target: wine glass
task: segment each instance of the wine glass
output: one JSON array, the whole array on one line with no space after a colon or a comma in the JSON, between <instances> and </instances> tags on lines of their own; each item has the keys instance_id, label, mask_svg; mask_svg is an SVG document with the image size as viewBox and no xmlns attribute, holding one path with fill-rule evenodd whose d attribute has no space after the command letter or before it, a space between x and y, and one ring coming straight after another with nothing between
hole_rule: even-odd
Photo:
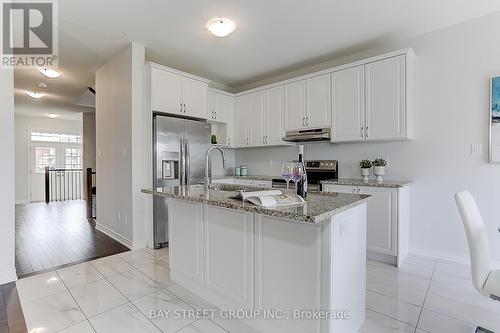
<instances>
[{"instance_id":1,"label":"wine glass","mask_svg":"<svg viewBox=\"0 0 500 333\"><path fill-rule=\"evenodd\" d=\"M305 172L304 165L302 162L298 162L296 163L292 163L293 165L292 180L295 184L295 188L297 189L297 184L303 177Z\"/></svg>"},{"instance_id":2,"label":"wine glass","mask_svg":"<svg viewBox=\"0 0 500 333\"><path fill-rule=\"evenodd\" d=\"M282 166L282 177L283 177L287 184L287 191L289 188L289 183L292 178L293 171L293 167L294 163L290 162L284 162Z\"/></svg>"}]
</instances>

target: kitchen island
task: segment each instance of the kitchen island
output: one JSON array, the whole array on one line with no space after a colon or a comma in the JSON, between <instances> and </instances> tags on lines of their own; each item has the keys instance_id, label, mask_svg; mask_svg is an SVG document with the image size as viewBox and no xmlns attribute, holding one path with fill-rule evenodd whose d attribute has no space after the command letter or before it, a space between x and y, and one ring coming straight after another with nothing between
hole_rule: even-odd
<instances>
[{"instance_id":1,"label":"kitchen island","mask_svg":"<svg viewBox=\"0 0 500 333\"><path fill-rule=\"evenodd\" d=\"M230 185L219 185L207 191L200 185L170 188L144 189L144 193L167 197L169 225L169 259L171 279L192 292L223 309L243 309L256 311L246 313L244 322L262 332L328 333L356 333L364 320L365 308L366 220L367 196L354 194L332 193L309 193L305 204L278 208L264 208L232 198L237 188Z\"/></svg>"}]
</instances>

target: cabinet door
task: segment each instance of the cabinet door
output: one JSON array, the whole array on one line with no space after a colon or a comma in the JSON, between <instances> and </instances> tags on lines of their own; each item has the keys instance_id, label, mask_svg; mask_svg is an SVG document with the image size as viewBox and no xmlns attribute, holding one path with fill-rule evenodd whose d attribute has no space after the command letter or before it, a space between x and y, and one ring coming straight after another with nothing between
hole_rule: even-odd
<instances>
[{"instance_id":1,"label":"cabinet door","mask_svg":"<svg viewBox=\"0 0 500 333\"><path fill-rule=\"evenodd\" d=\"M282 139L285 134L284 131L284 117L283 90L283 86L280 86L272 88L266 90L266 107L265 128L266 144L278 144L283 143Z\"/></svg>"},{"instance_id":2,"label":"cabinet door","mask_svg":"<svg viewBox=\"0 0 500 333\"><path fill-rule=\"evenodd\" d=\"M365 110L364 105L364 66L359 66L336 72L332 74L333 116L331 142L347 141L355 141L364 140L364 114Z\"/></svg>"},{"instance_id":3,"label":"cabinet door","mask_svg":"<svg viewBox=\"0 0 500 333\"><path fill-rule=\"evenodd\" d=\"M182 95L183 93L182 76L175 74L168 71L155 68L152 68L152 85L151 89L152 109L155 111L177 114L182 114Z\"/></svg>"},{"instance_id":4,"label":"cabinet door","mask_svg":"<svg viewBox=\"0 0 500 333\"><path fill-rule=\"evenodd\" d=\"M238 96L235 100L234 129L234 137L237 146L247 146L249 142L248 141L248 117L249 99L249 95Z\"/></svg>"},{"instance_id":5,"label":"cabinet door","mask_svg":"<svg viewBox=\"0 0 500 333\"><path fill-rule=\"evenodd\" d=\"M318 76L313 78L307 79L306 84L307 93L306 96L307 103L306 118L306 127L310 128L327 127L331 127L331 77L329 73L324 75Z\"/></svg>"},{"instance_id":6,"label":"cabinet door","mask_svg":"<svg viewBox=\"0 0 500 333\"><path fill-rule=\"evenodd\" d=\"M253 214L251 213L205 206L204 242L205 284L207 289L241 307L250 309L254 307L254 237Z\"/></svg>"},{"instance_id":7,"label":"cabinet door","mask_svg":"<svg viewBox=\"0 0 500 333\"><path fill-rule=\"evenodd\" d=\"M207 83L193 79L185 77L183 77L183 102L185 105L185 110L184 114L188 116L207 119L208 103L208 87Z\"/></svg>"},{"instance_id":8,"label":"cabinet door","mask_svg":"<svg viewBox=\"0 0 500 333\"><path fill-rule=\"evenodd\" d=\"M214 120L227 123L231 121L233 117L234 103L234 97L230 96L216 92L213 92L213 101L214 105L212 109L214 112ZM209 118L211 115L209 113Z\"/></svg>"},{"instance_id":9,"label":"cabinet door","mask_svg":"<svg viewBox=\"0 0 500 333\"><path fill-rule=\"evenodd\" d=\"M405 62L405 56L403 55L365 65L366 86L366 113L367 139L372 140L395 139L404 138L406 135L406 113Z\"/></svg>"},{"instance_id":10,"label":"cabinet door","mask_svg":"<svg viewBox=\"0 0 500 333\"><path fill-rule=\"evenodd\" d=\"M185 201L173 200L168 199L168 216L170 263L171 272L184 280L188 280L200 285L202 282L203 251L202 244L203 205L199 203L193 203Z\"/></svg>"},{"instance_id":11,"label":"cabinet door","mask_svg":"<svg viewBox=\"0 0 500 333\"><path fill-rule=\"evenodd\" d=\"M210 120L214 120L215 118L215 113L214 111L215 105L214 101L216 92L209 90L208 93L208 104L207 119Z\"/></svg>"},{"instance_id":12,"label":"cabinet door","mask_svg":"<svg viewBox=\"0 0 500 333\"><path fill-rule=\"evenodd\" d=\"M249 95L250 107L248 115L249 129L250 133L249 140L250 145L264 145L264 127L265 95L265 91L259 91Z\"/></svg>"},{"instance_id":13,"label":"cabinet door","mask_svg":"<svg viewBox=\"0 0 500 333\"><path fill-rule=\"evenodd\" d=\"M285 118L285 130L294 130L301 129L305 127L305 80L301 80L303 81L299 81L287 84L284 87L284 96Z\"/></svg>"},{"instance_id":14,"label":"cabinet door","mask_svg":"<svg viewBox=\"0 0 500 333\"><path fill-rule=\"evenodd\" d=\"M397 190L391 189L372 187L360 187L360 193L372 196L368 202L367 225L367 250L389 255L397 256Z\"/></svg>"}]
</instances>

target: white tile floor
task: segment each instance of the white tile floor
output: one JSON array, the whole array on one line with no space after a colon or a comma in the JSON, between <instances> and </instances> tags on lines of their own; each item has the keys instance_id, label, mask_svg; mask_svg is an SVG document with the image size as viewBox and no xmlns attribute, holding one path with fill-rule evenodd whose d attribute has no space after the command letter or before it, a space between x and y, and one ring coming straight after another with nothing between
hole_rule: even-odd
<instances>
[{"instance_id":1,"label":"white tile floor","mask_svg":"<svg viewBox=\"0 0 500 333\"><path fill-rule=\"evenodd\" d=\"M219 318L198 320L186 318L181 319L163 318L150 319L149 313L151 309L173 310L192 309L208 309L214 306L169 280L168 251L164 249L157 251L146 249L121 254L19 280L17 286L24 314L29 332L64 332L68 333L113 332L222 333L226 332L243 333L257 333L238 320L226 320ZM403 266L398 268L372 261L367 262L366 320L360 333L385 333L396 332L419 333L471 333L475 324L500 332L500 303L484 298L474 291L470 277L470 269L466 266L434 259L410 255Z\"/></svg>"}]
</instances>

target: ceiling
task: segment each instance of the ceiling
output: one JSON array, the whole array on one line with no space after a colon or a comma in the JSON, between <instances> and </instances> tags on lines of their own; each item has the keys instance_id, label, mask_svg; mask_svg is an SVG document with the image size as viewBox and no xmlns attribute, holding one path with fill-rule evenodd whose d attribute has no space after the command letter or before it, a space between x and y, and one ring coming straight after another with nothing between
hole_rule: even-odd
<instances>
[{"instance_id":1,"label":"ceiling","mask_svg":"<svg viewBox=\"0 0 500 333\"><path fill-rule=\"evenodd\" d=\"M95 70L131 40L146 45L146 59L211 79L235 91L248 84L290 71L371 47L375 45L404 39L436 30L481 16L500 11L500 0L311 0L176 0L105 0L59 0L59 64L64 74L59 79L47 79L35 70L17 70L15 74L15 84L18 91L36 88L36 82L45 81L49 86L45 91L48 95L40 103L61 105L74 102L93 84ZM217 16L227 17L236 22L236 31L227 38L220 39L209 34L205 29L206 21ZM29 101L29 97L18 92L17 100Z\"/></svg>"}]
</instances>

